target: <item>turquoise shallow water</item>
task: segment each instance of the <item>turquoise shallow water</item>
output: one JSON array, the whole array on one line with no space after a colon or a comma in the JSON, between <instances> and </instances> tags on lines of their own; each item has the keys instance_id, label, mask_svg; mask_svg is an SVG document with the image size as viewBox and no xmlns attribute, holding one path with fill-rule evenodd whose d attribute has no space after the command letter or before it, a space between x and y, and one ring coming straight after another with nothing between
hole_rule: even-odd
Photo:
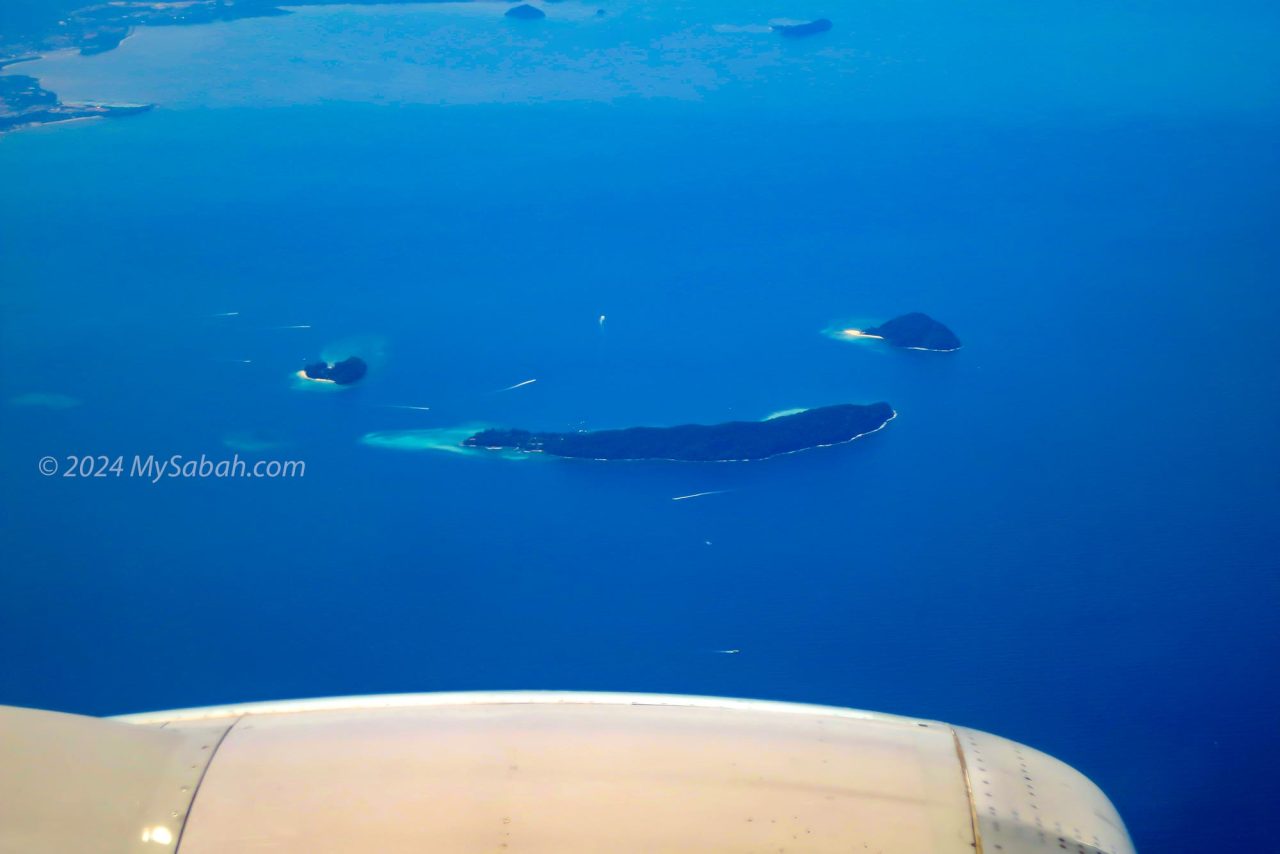
<instances>
[{"instance_id":1,"label":"turquoise shallow water","mask_svg":"<svg viewBox=\"0 0 1280 854\"><path fill-rule=\"evenodd\" d=\"M0 139L0 396L61 395L6 403L0 421L0 638L14 663L0 671L0 701L94 713L331 694L499 687L675 691L825 702L939 718L1021 739L1076 764L1113 796L1142 850L1265 849L1263 822L1276 795L1262 758L1274 747L1277 463L1276 131L1274 15L1264 7L1133 6L1123 13L1057 2L1030 13L992 2L965 16L923 1L828 14L838 26L824 39L788 44L751 30L777 13L761 6L616 7L599 22L571 3L541 31L513 30L488 8L320 8L277 19L140 32L115 52L19 65L68 98L159 102L140 118L48 127ZM797 406L889 400L901 415L884 431L852 445L747 466L490 459L380 446L361 439L485 423L561 430L756 418ZM42 478L41 455L226 455L305 460L298 480L204 482ZM880 318L924 309L952 326L967 345L957 354L904 353L823 336L832 323ZM361 387L328 393L299 392L291 375L305 361L354 340L373 365Z\"/></svg>"}]
</instances>

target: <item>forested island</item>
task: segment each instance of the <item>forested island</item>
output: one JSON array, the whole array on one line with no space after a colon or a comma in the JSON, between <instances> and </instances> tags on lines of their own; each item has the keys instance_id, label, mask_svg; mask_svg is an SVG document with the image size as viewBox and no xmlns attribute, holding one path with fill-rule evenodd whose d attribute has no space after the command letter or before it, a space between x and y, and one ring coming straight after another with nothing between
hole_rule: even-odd
<instances>
[{"instance_id":1,"label":"forested island","mask_svg":"<svg viewBox=\"0 0 1280 854\"><path fill-rule=\"evenodd\" d=\"M356 382L363 378L367 372L367 364L358 357L353 356L334 363L320 361L306 365L302 372L302 378L322 382L328 382L340 385L348 385Z\"/></svg>"},{"instance_id":2,"label":"forested island","mask_svg":"<svg viewBox=\"0 0 1280 854\"><path fill-rule=\"evenodd\" d=\"M845 443L881 429L897 415L889 404L881 402L868 405L842 404L805 410L760 421L666 427L648 427L568 433L530 431L511 429L486 429L462 441L465 447L485 449L511 449L562 457L607 460L752 461L815 448Z\"/></svg>"},{"instance_id":3,"label":"forested island","mask_svg":"<svg viewBox=\"0 0 1280 854\"><path fill-rule=\"evenodd\" d=\"M796 24L774 24L772 29L783 36L795 38L810 36L829 31L832 27L832 21L824 18Z\"/></svg>"},{"instance_id":4,"label":"forested island","mask_svg":"<svg viewBox=\"0 0 1280 854\"><path fill-rule=\"evenodd\" d=\"M505 12L505 17L523 20L539 20L546 17L546 13L540 9L531 5L525 4L513 7Z\"/></svg>"},{"instance_id":5,"label":"forested island","mask_svg":"<svg viewBox=\"0 0 1280 854\"><path fill-rule=\"evenodd\" d=\"M957 350L961 347L961 342L949 328L925 314L916 312L897 317L878 326L872 327L861 331L863 336L881 338L891 345L900 348L946 352Z\"/></svg>"}]
</instances>

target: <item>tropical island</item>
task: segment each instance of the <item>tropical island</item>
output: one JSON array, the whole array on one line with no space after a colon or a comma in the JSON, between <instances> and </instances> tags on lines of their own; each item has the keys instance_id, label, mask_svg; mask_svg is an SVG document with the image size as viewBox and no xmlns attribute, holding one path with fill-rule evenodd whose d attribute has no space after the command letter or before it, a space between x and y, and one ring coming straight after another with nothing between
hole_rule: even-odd
<instances>
[{"instance_id":1,"label":"tropical island","mask_svg":"<svg viewBox=\"0 0 1280 854\"><path fill-rule=\"evenodd\" d=\"M879 430L897 415L889 404L881 402L868 405L842 404L804 410L759 421L743 421L709 425L684 425L672 427L639 427L624 429L565 433L502 429L485 429L463 440L462 445L469 448L515 450L561 457L603 460L661 460L703 462L751 461L849 442Z\"/></svg>"},{"instance_id":2,"label":"tropical island","mask_svg":"<svg viewBox=\"0 0 1280 854\"><path fill-rule=\"evenodd\" d=\"M505 17L523 20L538 20L546 17L546 13L540 9L531 5L523 4L511 8L505 12Z\"/></svg>"},{"instance_id":3,"label":"tropical island","mask_svg":"<svg viewBox=\"0 0 1280 854\"><path fill-rule=\"evenodd\" d=\"M913 312L895 318L880 325L863 330L857 330L862 337L874 337L883 339L892 346L909 349L945 352L957 350L961 347L961 342L949 328L925 314L918 312Z\"/></svg>"},{"instance_id":4,"label":"tropical island","mask_svg":"<svg viewBox=\"0 0 1280 854\"><path fill-rule=\"evenodd\" d=\"M833 26L831 20L823 18L796 24L773 24L772 29L776 32L787 37L805 37L829 31Z\"/></svg>"},{"instance_id":5,"label":"tropical island","mask_svg":"<svg viewBox=\"0 0 1280 854\"><path fill-rule=\"evenodd\" d=\"M309 364L299 374L301 378L314 381L331 383L339 385L347 385L357 382L367 374L367 364L358 357L353 356L346 359L333 363L322 361Z\"/></svg>"}]
</instances>

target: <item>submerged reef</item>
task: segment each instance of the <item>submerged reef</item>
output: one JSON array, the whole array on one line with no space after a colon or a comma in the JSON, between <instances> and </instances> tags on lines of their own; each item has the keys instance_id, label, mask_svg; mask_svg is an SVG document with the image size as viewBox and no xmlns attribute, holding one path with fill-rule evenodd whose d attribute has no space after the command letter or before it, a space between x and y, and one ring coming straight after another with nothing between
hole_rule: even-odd
<instances>
[{"instance_id":1,"label":"submerged reef","mask_svg":"<svg viewBox=\"0 0 1280 854\"><path fill-rule=\"evenodd\" d=\"M286 447L289 443L270 434L252 430L247 431L238 431L225 436L222 440L223 445L234 450L255 453Z\"/></svg>"},{"instance_id":2,"label":"submerged reef","mask_svg":"<svg viewBox=\"0 0 1280 854\"><path fill-rule=\"evenodd\" d=\"M546 13L536 7L527 4L523 4L510 9L505 13L505 17L523 20L538 20L546 17Z\"/></svg>"},{"instance_id":3,"label":"submerged reef","mask_svg":"<svg viewBox=\"0 0 1280 854\"><path fill-rule=\"evenodd\" d=\"M473 423L454 427L378 431L367 433L360 439L361 443L373 447L399 451L427 451L442 452L453 455L477 457L495 457L514 460L527 460L535 457L516 450L489 451L465 444L466 440L490 428L485 424Z\"/></svg>"},{"instance_id":4,"label":"submerged reef","mask_svg":"<svg viewBox=\"0 0 1280 854\"><path fill-rule=\"evenodd\" d=\"M358 357L353 356L344 360L332 363L322 361L309 364L305 367L302 373L304 378L316 381L329 382L341 385L346 385L354 383L364 377L367 371L367 364Z\"/></svg>"},{"instance_id":5,"label":"submerged reef","mask_svg":"<svg viewBox=\"0 0 1280 854\"><path fill-rule=\"evenodd\" d=\"M829 31L832 27L832 22L828 19L823 18L807 22L795 24L773 24L772 29L776 32L786 37L805 37Z\"/></svg>"},{"instance_id":6,"label":"submerged reef","mask_svg":"<svg viewBox=\"0 0 1280 854\"><path fill-rule=\"evenodd\" d=\"M648 427L569 433L542 433L511 429L486 429L464 440L463 445L470 448L507 449L543 453L553 456L605 460L752 461L814 448L845 443L881 429L896 415L890 404L884 402L867 405L841 404L811 409L752 422L731 422L713 425L686 425L664 428Z\"/></svg>"},{"instance_id":7,"label":"submerged reef","mask_svg":"<svg viewBox=\"0 0 1280 854\"><path fill-rule=\"evenodd\" d=\"M13 396L7 401L11 406L20 407L36 407L57 410L65 410L79 406L81 402L76 398L60 393L32 392Z\"/></svg>"},{"instance_id":8,"label":"submerged reef","mask_svg":"<svg viewBox=\"0 0 1280 854\"><path fill-rule=\"evenodd\" d=\"M893 346L902 348L945 352L957 350L961 347L961 342L949 328L925 314L916 311L893 319L883 324L862 331L864 335L882 338Z\"/></svg>"}]
</instances>

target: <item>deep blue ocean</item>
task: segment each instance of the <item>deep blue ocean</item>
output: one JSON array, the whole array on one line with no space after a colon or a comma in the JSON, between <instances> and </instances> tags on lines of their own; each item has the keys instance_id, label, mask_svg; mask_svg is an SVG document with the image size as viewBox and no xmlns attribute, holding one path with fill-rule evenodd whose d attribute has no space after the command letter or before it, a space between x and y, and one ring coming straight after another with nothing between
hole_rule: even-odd
<instances>
[{"instance_id":1,"label":"deep blue ocean","mask_svg":"<svg viewBox=\"0 0 1280 854\"><path fill-rule=\"evenodd\" d=\"M1280 11L1265 4L1003 2L772 6L757 1L653 6L557 4L539 30L514 29L496 7L324 7L281 18L141 31L112 53L13 65L69 99L158 102L145 116L45 127L0 138L0 667L0 702L94 714L339 694L514 688L674 692L809 701L935 718L1019 739L1075 765L1109 793L1142 851L1273 851L1280 649L1280 337ZM886 400L900 415L885 430L850 445L749 464L606 463L488 458L367 445L366 433L488 424L566 430L755 419L786 408ZM166 480L42 477L42 455L231 457L305 460L304 478ZM823 336L832 323L880 321L911 310L931 313L965 341L957 354L909 352ZM297 388L291 373L333 347L358 349L373 365L364 383L335 393ZM790 43L760 28L779 13L836 20L830 34Z\"/></svg>"}]
</instances>

